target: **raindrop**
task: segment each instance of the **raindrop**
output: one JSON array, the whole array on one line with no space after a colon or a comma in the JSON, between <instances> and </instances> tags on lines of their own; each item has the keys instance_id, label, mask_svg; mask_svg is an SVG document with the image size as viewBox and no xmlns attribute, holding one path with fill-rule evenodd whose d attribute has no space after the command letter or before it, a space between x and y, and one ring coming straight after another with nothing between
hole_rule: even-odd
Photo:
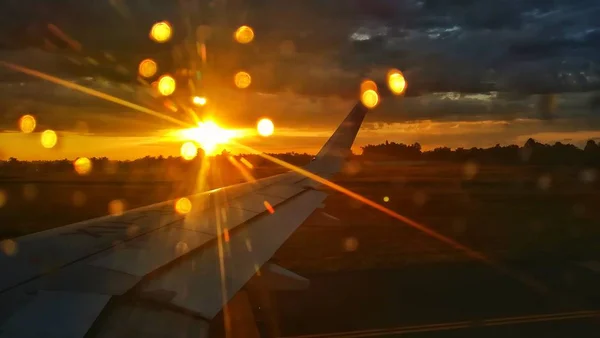
<instances>
[{"instance_id":1,"label":"raindrop","mask_svg":"<svg viewBox=\"0 0 600 338\"><path fill-rule=\"evenodd\" d=\"M343 240L343 249L347 252L353 252L357 250L359 244L358 240L354 237L348 237Z\"/></svg>"},{"instance_id":2,"label":"raindrop","mask_svg":"<svg viewBox=\"0 0 600 338\"><path fill-rule=\"evenodd\" d=\"M45 130L41 135L41 143L44 148L48 148L49 149L54 147L57 143L58 137L56 133L52 130Z\"/></svg>"},{"instance_id":3,"label":"raindrop","mask_svg":"<svg viewBox=\"0 0 600 338\"><path fill-rule=\"evenodd\" d=\"M549 189L550 189L552 182L552 177L548 174L546 174L539 177L538 182L538 188L542 190L546 191Z\"/></svg>"},{"instance_id":4,"label":"raindrop","mask_svg":"<svg viewBox=\"0 0 600 338\"><path fill-rule=\"evenodd\" d=\"M178 199L175 204L175 209L177 213L182 214L186 214L190 212L192 208L192 204L190 200L187 198L183 197L183 198Z\"/></svg>"},{"instance_id":5,"label":"raindrop","mask_svg":"<svg viewBox=\"0 0 600 338\"><path fill-rule=\"evenodd\" d=\"M16 254L17 252L17 243L13 240L9 239L5 239L5 240L0 241L0 248L4 254L8 256L12 256Z\"/></svg>"},{"instance_id":6,"label":"raindrop","mask_svg":"<svg viewBox=\"0 0 600 338\"><path fill-rule=\"evenodd\" d=\"M0 208L4 206L6 203L8 198L7 195L5 191L0 189Z\"/></svg>"},{"instance_id":7,"label":"raindrop","mask_svg":"<svg viewBox=\"0 0 600 338\"><path fill-rule=\"evenodd\" d=\"M91 172L92 168L92 161L85 157L80 157L75 160L73 164L75 170L77 174L82 175L82 176L87 175Z\"/></svg>"},{"instance_id":8,"label":"raindrop","mask_svg":"<svg viewBox=\"0 0 600 338\"><path fill-rule=\"evenodd\" d=\"M293 41L289 40L284 40L280 45L279 50L280 48L280 55L288 57L293 56L296 52L296 47Z\"/></svg>"},{"instance_id":9,"label":"raindrop","mask_svg":"<svg viewBox=\"0 0 600 338\"><path fill-rule=\"evenodd\" d=\"M597 173L595 169L586 169L581 171L579 176L581 181L587 184L592 183L596 180L597 177Z\"/></svg>"},{"instance_id":10,"label":"raindrop","mask_svg":"<svg viewBox=\"0 0 600 338\"><path fill-rule=\"evenodd\" d=\"M469 162L466 162L463 168L463 175L464 179L468 180L472 180L477 174L479 169L478 164L472 161L467 161Z\"/></svg>"},{"instance_id":11,"label":"raindrop","mask_svg":"<svg viewBox=\"0 0 600 338\"><path fill-rule=\"evenodd\" d=\"M246 44L251 42L254 38L254 32L251 27L247 26L243 26L239 27L236 31L234 35L235 40L240 43L242 44Z\"/></svg>"},{"instance_id":12,"label":"raindrop","mask_svg":"<svg viewBox=\"0 0 600 338\"><path fill-rule=\"evenodd\" d=\"M109 202L108 207L109 214L113 216L118 216L122 215L125 209L125 207L124 202L118 199L117 200L113 200Z\"/></svg>"},{"instance_id":13,"label":"raindrop","mask_svg":"<svg viewBox=\"0 0 600 338\"><path fill-rule=\"evenodd\" d=\"M35 129L36 125L36 121L34 117L31 115L23 115L19 120L19 126L22 132L25 133L32 133Z\"/></svg>"},{"instance_id":14,"label":"raindrop","mask_svg":"<svg viewBox=\"0 0 600 338\"><path fill-rule=\"evenodd\" d=\"M188 252L189 250L188 244L182 241L179 241L176 245L175 249L177 254L184 254Z\"/></svg>"},{"instance_id":15,"label":"raindrop","mask_svg":"<svg viewBox=\"0 0 600 338\"><path fill-rule=\"evenodd\" d=\"M351 160L346 162L343 168L343 171L346 175L353 176L359 173L361 169L361 164L357 161Z\"/></svg>"},{"instance_id":16,"label":"raindrop","mask_svg":"<svg viewBox=\"0 0 600 338\"><path fill-rule=\"evenodd\" d=\"M427 201L428 197L426 193L422 191L417 191L413 196L413 200L416 206L422 207Z\"/></svg>"},{"instance_id":17,"label":"raindrop","mask_svg":"<svg viewBox=\"0 0 600 338\"><path fill-rule=\"evenodd\" d=\"M85 205L87 199L86 195L82 192L78 190L74 192L72 196L72 202L74 206L79 207Z\"/></svg>"},{"instance_id":18,"label":"raindrop","mask_svg":"<svg viewBox=\"0 0 600 338\"><path fill-rule=\"evenodd\" d=\"M36 198L38 194L38 190L36 186L34 184L28 183L29 184L25 184L23 188L23 196L25 200L31 201L35 199L37 199Z\"/></svg>"},{"instance_id":19,"label":"raindrop","mask_svg":"<svg viewBox=\"0 0 600 338\"><path fill-rule=\"evenodd\" d=\"M140 227L139 226L134 224L134 225L129 226L126 231L127 236L132 237L138 234L140 229Z\"/></svg>"}]
</instances>

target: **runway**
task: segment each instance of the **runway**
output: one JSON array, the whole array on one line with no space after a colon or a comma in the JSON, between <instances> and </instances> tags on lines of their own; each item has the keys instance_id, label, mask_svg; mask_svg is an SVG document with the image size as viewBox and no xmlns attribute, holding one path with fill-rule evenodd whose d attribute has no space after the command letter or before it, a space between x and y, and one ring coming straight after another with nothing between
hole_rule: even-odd
<instances>
[{"instance_id":1,"label":"runway","mask_svg":"<svg viewBox=\"0 0 600 338\"><path fill-rule=\"evenodd\" d=\"M308 291L300 292L279 292L276 297L280 334L284 337L312 338L323 337L384 337L407 336L414 337L527 337L597 337L600 331L600 273L592 269L595 265L588 262L510 262L510 268L527 274L546 287L546 291L534 290L514 279L500 274L486 266L476 263L451 263L408 266L404 268L385 271L361 271L325 274L310 276L312 284Z\"/></svg>"}]
</instances>

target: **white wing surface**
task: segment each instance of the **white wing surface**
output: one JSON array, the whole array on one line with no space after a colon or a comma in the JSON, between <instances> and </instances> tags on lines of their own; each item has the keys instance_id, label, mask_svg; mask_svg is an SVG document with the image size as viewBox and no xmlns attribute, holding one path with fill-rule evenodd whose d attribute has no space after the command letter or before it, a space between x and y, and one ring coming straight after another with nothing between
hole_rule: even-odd
<instances>
[{"instance_id":1,"label":"white wing surface","mask_svg":"<svg viewBox=\"0 0 600 338\"><path fill-rule=\"evenodd\" d=\"M18 253L12 257L0 255L0 337L51 337L70 338L93 337L202 337L207 334L208 323L257 272L286 240L324 201L326 194L314 189L315 182L295 172L289 172L253 182L235 185L190 196L192 211L184 216L175 212L174 201L168 201L128 211L120 216L108 216L64 226L17 238ZM367 109L358 103L306 169L326 178L339 171L360 127ZM286 274L303 282L299 277L272 264L269 269L282 276Z\"/></svg>"}]
</instances>

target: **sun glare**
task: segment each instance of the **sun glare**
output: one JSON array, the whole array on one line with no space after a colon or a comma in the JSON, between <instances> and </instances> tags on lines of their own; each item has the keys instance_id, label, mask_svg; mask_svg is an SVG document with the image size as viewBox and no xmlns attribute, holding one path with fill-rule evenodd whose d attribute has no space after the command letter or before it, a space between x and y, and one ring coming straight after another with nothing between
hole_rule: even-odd
<instances>
[{"instance_id":1,"label":"sun glare","mask_svg":"<svg viewBox=\"0 0 600 338\"><path fill-rule=\"evenodd\" d=\"M195 142L202 148L207 155L212 155L216 153L219 145L224 144L240 135L236 131L223 128L218 125L213 121L207 120L209 121L200 122L196 128L184 129L177 131L177 137L181 139Z\"/></svg>"}]
</instances>

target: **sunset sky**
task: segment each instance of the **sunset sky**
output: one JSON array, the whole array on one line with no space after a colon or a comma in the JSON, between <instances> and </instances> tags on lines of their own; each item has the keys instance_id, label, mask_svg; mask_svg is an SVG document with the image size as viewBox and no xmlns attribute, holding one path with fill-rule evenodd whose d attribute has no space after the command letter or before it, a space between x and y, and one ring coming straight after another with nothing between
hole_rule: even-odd
<instances>
[{"instance_id":1,"label":"sunset sky","mask_svg":"<svg viewBox=\"0 0 600 338\"><path fill-rule=\"evenodd\" d=\"M360 145L388 140L407 143L420 142L425 150L437 147L486 147L498 144L522 144L530 137L549 144L558 141L583 145L587 139L600 139L600 23L596 19L600 9L593 0L520 1L386 0L370 1L287 1L285 6L273 0L231 1L230 15L228 24L217 17L196 19L209 25L214 40L207 40L209 70L200 87L211 103L195 112L202 118L210 118L224 127L240 131L239 142L265 152L316 152L357 100L360 82L367 78L375 80L382 90L382 103L369 113L356 141L355 152L360 153ZM170 52L189 37L178 17L177 2L146 1L144 6L132 1L94 2L28 0L7 9L16 13L2 28L0 60L16 63L101 91L192 124L192 117L184 108L175 112L165 107L163 98L153 96L152 89L134 80L138 62L146 57L154 58L165 73L188 67L190 61L176 61ZM178 154L182 141L169 136L179 125L0 67L0 158L45 159L103 156L119 159ZM403 70L409 89L403 98L386 94L384 79L390 67ZM169 45L158 46L147 38L149 27L158 20L171 20L175 33ZM67 47L48 48L47 40L59 44L46 27L49 21L84 48L77 50ZM235 45L230 34L240 24L248 24L255 29L256 39L248 46ZM267 139L256 135L254 126L262 116L274 120L275 134ZM52 129L59 133L59 144L53 149L44 149L39 142L39 130ZM35 134L19 133L18 118L24 114L33 114L38 123ZM241 68L252 75L252 84L247 90L233 87L233 74ZM175 94L171 101L188 105L193 91L186 88ZM131 81L115 75L120 68L133 75ZM205 1L190 1L193 7L201 13ZM240 151L230 144L227 150Z\"/></svg>"}]
</instances>

